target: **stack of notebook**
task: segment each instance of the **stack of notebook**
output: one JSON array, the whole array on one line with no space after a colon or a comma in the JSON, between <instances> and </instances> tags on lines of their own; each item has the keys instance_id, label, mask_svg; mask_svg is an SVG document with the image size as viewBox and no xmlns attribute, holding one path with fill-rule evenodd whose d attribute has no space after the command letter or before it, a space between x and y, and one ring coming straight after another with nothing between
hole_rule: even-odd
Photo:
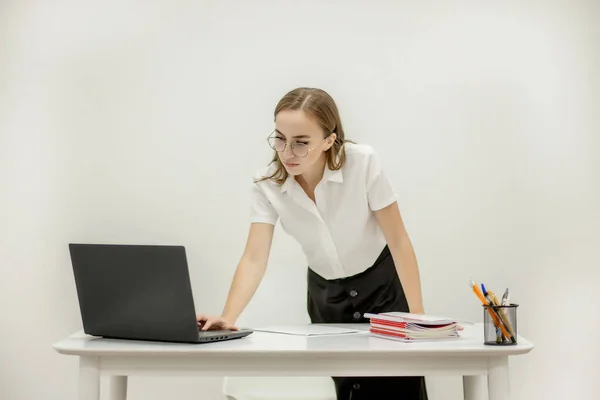
<instances>
[{"instance_id":1,"label":"stack of notebook","mask_svg":"<svg viewBox=\"0 0 600 400\"><path fill-rule=\"evenodd\" d=\"M398 312L389 312L391 313L371 314L368 313L363 316L370 319L370 333L372 336L401 341L408 342L429 341L433 341L459 338L458 322L454 320L427 315Z\"/></svg>"}]
</instances>

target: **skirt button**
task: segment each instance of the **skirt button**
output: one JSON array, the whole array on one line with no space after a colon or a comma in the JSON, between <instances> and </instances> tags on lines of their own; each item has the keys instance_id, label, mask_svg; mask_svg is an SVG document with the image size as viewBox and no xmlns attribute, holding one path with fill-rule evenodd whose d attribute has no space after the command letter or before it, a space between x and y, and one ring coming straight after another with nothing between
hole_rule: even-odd
<instances>
[{"instance_id":1,"label":"skirt button","mask_svg":"<svg viewBox=\"0 0 600 400\"><path fill-rule=\"evenodd\" d=\"M359 312L355 312L353 315L354 318L356 319L360 319L361 315L361 313Z\"/></svg>"}]
</instances>

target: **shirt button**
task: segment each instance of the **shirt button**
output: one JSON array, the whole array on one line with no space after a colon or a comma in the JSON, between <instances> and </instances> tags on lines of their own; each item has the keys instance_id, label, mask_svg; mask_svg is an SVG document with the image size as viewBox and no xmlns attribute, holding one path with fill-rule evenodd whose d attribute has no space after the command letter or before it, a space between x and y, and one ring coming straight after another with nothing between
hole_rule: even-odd
<instances>
[{"instance_id":1,"label":"shirt button","mask_svg":"<svg viewBox=\"0 0 600 400\"><path fill-rule=\"evenodd\" d=\"M359 312L355 312L353 315L354 318L356 319L360 319L361 315L361 313Z\"/></svg>"},{"instance_id":2,"label":"shirt button","mask_svg":"<svg viewBox=\"0 0 600 400\"><path fill-rule=\"evenodd\" d=\"M356 390L360 389L360 384L356 383L353 384L353 389L357 389Z\"/></svg>"},{"instance_id":3,"label":"shirt button","mask_svg":"<svg viewBox=\"0 0 600 400\"><path fill-rule=\"evenodd\" d=\"M350 292L350 296L352 297L356 297L358 293L356 290L351 290Z\"/></svg>"}]
</instances>

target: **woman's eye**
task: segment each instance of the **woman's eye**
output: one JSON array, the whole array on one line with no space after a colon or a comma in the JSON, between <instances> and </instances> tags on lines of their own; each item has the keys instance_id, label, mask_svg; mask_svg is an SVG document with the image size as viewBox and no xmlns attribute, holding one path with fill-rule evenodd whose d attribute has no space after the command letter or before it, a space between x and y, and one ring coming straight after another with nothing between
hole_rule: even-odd
<instances>
[{"instance_id":1,"label":"woman's eye","mask_svg":"<svg viewBox=\"0 0 600 400\"><path fill-rule=\"evenodd\" d=\"M308 142L303 142L300 141L296 142L296 143L304 145L308 145Z\"/></svg>"}]
</instances>

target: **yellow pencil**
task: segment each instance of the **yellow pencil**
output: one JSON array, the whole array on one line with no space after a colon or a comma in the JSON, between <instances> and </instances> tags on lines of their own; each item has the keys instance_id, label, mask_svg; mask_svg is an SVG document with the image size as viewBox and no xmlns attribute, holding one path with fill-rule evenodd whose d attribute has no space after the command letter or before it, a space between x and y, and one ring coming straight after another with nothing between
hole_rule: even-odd
<instances>
[{"instance_id":1,"label":"yellow pencil","mask_svg":"<svg viewBox=\"0 0 600 400\"><path fill-rule=\"evenodd\" d=\"M497 314L493 311L491 307L488 307L488 311L494 322L494 324L500 328L507 339L511 339L510 334L506 330L503 323L499 320ZM480 300L484 305L489 306L489 303L481 292L477 284L471 279L470 284L473 291Z\"/></svg>"},{"instance_id":2,"label":"yellow pencil","mask_svg":"<svg viewBox=\"0 0 600 400\"><path fill-rule=\"evenodd\" d=\"M510 333L510 339L514 342L517 340L514 336L514 331L504 312L504 310L500 309L498 309L498 313L500 317L506 326ZM494 292L490 291L488 291L489 294L494 304L494 305L499 306L500 304Z\"/></svg>"}]
</instances>

